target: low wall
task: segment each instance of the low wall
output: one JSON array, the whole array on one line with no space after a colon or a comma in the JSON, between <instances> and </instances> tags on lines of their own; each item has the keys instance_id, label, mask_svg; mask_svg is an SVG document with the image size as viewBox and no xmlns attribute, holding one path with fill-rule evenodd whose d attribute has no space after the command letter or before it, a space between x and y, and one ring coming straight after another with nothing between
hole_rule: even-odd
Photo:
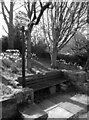
<instances>
[{"instance_id":1,"label":"low wall","mask_svg":"<svg viewBox=\"0 0 89 120\"><path fill-rule=\"evenodd\" d=\"M68 79L70 80L71 84L75 85L77 88L78 89L82 92L88 94L89 94L89 73L87 73L84 71L79 71L65 70L61 70L64 72L64 76Z\"/></svg>"},{"instance_id":2,"label":"low wall","mask_svg":"<svg viewBox=\"0 0 89 120\"><path fill-rule=\"evenodd\" d=\"M12 117L17 115L18 113L18 106L20 103L24 103L27 102L32 103L33 101L34 95L33 94L33 90L28 88L23 88L25 89L19 89L21 90L16 89L12 95L8 95L4 97L1 99L0 100L0 115L1 113L0 117L1 115L3 119L8 119L12 118Z\"/></svg>"},{"instance_id":3,"label":"low wall","mask_svg":"<svg viewBox=\"0 0 89 120\"><path fill-rule=\"evenodd\" d=\"M2 116L2 119L7 119L8 117L8 119L13 117L17 115L18 112L17 109L16 99L13 97L14 98L10 98L2 99L4 100L0 101L1 107L0 106L1 115L0 116Z\"/></svg>"}]
</instances>

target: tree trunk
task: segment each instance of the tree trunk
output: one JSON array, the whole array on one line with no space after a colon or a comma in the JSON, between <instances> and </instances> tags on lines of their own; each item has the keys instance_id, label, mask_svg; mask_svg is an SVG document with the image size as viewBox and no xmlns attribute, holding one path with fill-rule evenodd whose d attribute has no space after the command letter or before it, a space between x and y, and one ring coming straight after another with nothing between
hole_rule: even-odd
<instances>
[{"instance_id":1,"label":"tree trunk","mask_svg":"<svg viewBox=\"0 0 89 120\"><path fill-rule=\"evenodd\" d=\"M57 67L56 63L57 55L57 47L54 47L52 52L51 55L51 66L52 68L56 68Z\"/></svg>"},{"instance_id":2,"label":"tree trunk","mask_svg":"<svg viewBox=\"0 0 89 120\"><path fill-rule=\"evenodd\" d=\"M10 49L14 49L14 42L15 36L14 38L15 34L13 22L13 14L14 2L11 1L13 0L10 0L10 11L5 4L5 2L3 1L1 2L2 8L2 13L6 24L8 29L8 48ZM10 19L7 19L7 15L8 17ZM7 13L7 14L6 15L6 13Z\"/></svg>"},{"instance_id":3,"label":"tree trunk","mask_svg":"<svg viewBox=\"0 0 89 120\"><path fill-rule=\"evenodd\" d=\"M8 30L9 33L8 38L9 36L8 43L8 48L10 49L14 49L14 44L15 34L13 22L13 11L14 3L12 2L10 2L10 10L9 17Z\"/></svg>"},{"instance_id":4,"label":"tree trunk","mask_svg":"<svg viewBox=\"0 0 89 120\"><path fill-rule=\"evenodd\" d=\"M8 41L8 48L10 49L14 49L14 41L15 37L14 28L11 26L9 26Z\"/></svg>"},{"instance_id":5,"label":"tree trunk","mask_svg":"<svg viewBox=\"0 0 89 120\"><path fill-rule=\"evenodd\" d=\"M31 65L31 29L30 31L29 29L28 34L27 47L27 69L31 71L32 66Z\"/></svg>"}]
</instances>

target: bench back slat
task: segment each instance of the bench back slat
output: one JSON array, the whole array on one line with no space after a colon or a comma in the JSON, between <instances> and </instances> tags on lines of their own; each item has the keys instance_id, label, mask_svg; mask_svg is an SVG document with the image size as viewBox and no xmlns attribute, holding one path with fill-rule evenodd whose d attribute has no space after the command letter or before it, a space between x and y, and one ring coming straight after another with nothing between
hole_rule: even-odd
<instances>
[{"instance_id":1,"label":"bench back slat","mask_svg":"<svg viewBox=\"0 0 89 120\"><path fill-rule=\"evenodd\" d=\"M65 80L64 76L62 71L51 71L53 72L49 72L44 75L41 74L37 75L26 76L25 79L25 83L26 87L28 87L33 88L36 92L36 90L40 90L40 89L48 87L59 84L60 83ZM19 77L18 80L21 85L22 83L22 77Z\"/></svg>"}]
</instances>

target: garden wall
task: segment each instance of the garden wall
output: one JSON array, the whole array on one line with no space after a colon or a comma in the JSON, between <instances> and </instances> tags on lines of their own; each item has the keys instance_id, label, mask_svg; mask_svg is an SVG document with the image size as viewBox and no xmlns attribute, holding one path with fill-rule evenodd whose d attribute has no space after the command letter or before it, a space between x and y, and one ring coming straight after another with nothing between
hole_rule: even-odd
<instances>
[{"instance_id":1,"label":"garden wall","mask_svg":"<svg viewBox=\"0 0 89 120\"><path fill-rule=\"evenodd\" d=\"M72 85L76 86L77 90L78 89L83 93L89 94L89 73L87 73L84 71L79 71L65 70L61 70L64 72L64 76L68 79L69 79Z\"/></svg>"},{"instance_id":2,"label":"garden wall","mask_svg":"<svg viewBox=\"0 0 89 120\"><path fill-rule=\"evenodd\" d=\"M12 93L14 94L5 95L7 96L2 96L2 98L0 100L0 113L2 117L2 118L6 120L7 119L13 118L17 116L18 116L18 112L19 114L18 109L19 104L25 103L29 103L29 104L33 103L33 98L34 98L33 94L33 90L28 88L24 88L22 89L17 89Z\"/></svg>"}]
</instances>

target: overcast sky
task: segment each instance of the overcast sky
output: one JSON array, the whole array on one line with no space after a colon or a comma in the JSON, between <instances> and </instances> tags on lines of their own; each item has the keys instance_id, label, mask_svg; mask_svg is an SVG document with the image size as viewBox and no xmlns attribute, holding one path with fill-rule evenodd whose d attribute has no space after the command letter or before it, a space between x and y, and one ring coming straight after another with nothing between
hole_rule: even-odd
<instances>
[{"instance_id":1,"label":"overcast sky","mask_svg":"<svg viewBox=\"0 0 89 120\"><path fill-rule=\"evenodd\" d=\"M0 37L1 39L2 35L7 35L3 28L4 25L5 28L7 32L7 27L2 14L1 13L1 2L0 4ZM14 15L15 17L15 13L19 11L19 10L23 10L25 8L22 6L23 4L22 0L17 0L16 4L15 4L14 8L15 12L14 10ZM10 6L9 7L10 0L4 0L6 5L8 8L9 10Z\"/></svg>"},{"instance_id":2,"label":"overcast sky","mask_svg":"<svg viewBox=\"0 0 89 120\"><path fill-rule=\"evenodd\" d=\"M7 27L5 22L1 13L1 4L0 4L0 39L2 37L2 35L7 35L2 26L4 26L7 31ZM18 12L19 10L24 10L24 7L23 6L21 6L23 3L24 0L16 0L17 1L14 8L15 11L14 11L14 16L16 12ZM10 0L4 0L7 7L9 8L9 3L10 3ZM48 0L42 0L42 1L48 1ZM71 2L72 0L68 0L68 2L70 1ZM2 0L0 0L0 3ZM55 1L55 0L52 0L52 1ZM31 1L31 0L30 0ZM33 1L33 0L32 0ZM78 0L77 1L78 1ZM81 1L81 0L80 0ZM21 7L20 6L21 6ZM20 8L19 7L20 7ZM16 10L17 9L17 10Z\"/></svg>"}]
</instances>

